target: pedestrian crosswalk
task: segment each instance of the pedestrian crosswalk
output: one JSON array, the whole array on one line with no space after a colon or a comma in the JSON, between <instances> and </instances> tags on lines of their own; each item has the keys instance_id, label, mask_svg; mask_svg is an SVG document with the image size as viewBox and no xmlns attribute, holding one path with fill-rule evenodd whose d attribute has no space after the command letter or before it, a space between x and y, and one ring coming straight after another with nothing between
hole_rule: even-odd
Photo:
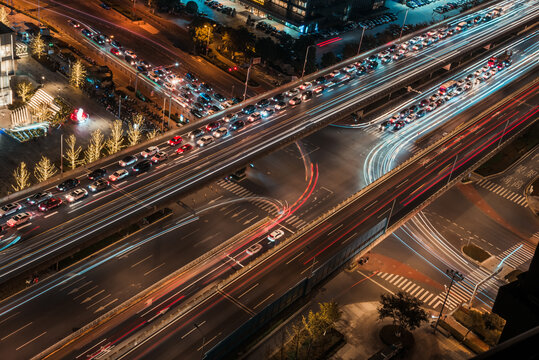
<instances>
[{"instance_id":1,"label":"pedestrian crosswalk","mask_svg":"<svg viewBox=\"0 0 539 360\"><path fill-rule=\"evenodd\" d=\"M525 197L501 186L490 181L486 179L482 179L476 184L483 188L509 200L523 207L527 207L527 202Z\"/></svg>"},{"instance_id":2,"label":"pedestrian crosswalk","mask_svg":"<svg viewBox=\"0 0 539 360\"><path fill-rule=\"evenodd\" d=\"M511 247L495 257L500 261L504 259L504 264L508 265L516 269L519 266L530 261L533 257L535 251L528 245L523 243L521 244L517 244Z\"/></svg>"},{"instance_id":3,"label":"pedestrian crosswalk","mask_svg":"<svg viewBox=\"0 0 539 360\"><path fill-rule=\"evenodd\" d=\"M380 129L377 125L373 124L373 125L362 128L363 131L369 133L369 134L379 138L380 137L381 137L384 132L384 131Z\"/></svg>"},{"instance_id":4,"label":"pedestrian crosswalk","mask_svg":"<svg viewBox=\"0 0 539 360\"><path fill-rule=\"evenodd\" d=\"M377 272L376 275L390 284L422 301L424 306L431 308L435 310L440 310L447 293L446 291L438 292L429 290L409 279L400 275L383 272ZM475 285L479 283L490 275L486 270L479 268L466 275L462 281L454 282L446 302L445 309L450 311L456 308L460 305L470 301ZM478 291L487 291L494 294L496 293L500 283L496 278L492 278L482 284ZM484 305L484 301L478 305ZM488 306L493 305L489 303Z\"/></svg>"},{"instance_id":5,"label":"pedestrian crosswalk","mask_svg":"<svg viewBox=\"0 0 539 360\"><path fill-rule=\"evenodd\" d=\"M234 182L222 179L218 181L217 180L217 184L228 191L240 197L251 197L255 198L259 196L249 190L238 184ZM272 204L262 200L253 199L249 201L262 210L267 212L273 216L277 216L279 211L276 206ZM298 229L306 225L306 222L295 215L291 213L285 221L288 224L293 226Z\"/></svg>"}]
</instances>

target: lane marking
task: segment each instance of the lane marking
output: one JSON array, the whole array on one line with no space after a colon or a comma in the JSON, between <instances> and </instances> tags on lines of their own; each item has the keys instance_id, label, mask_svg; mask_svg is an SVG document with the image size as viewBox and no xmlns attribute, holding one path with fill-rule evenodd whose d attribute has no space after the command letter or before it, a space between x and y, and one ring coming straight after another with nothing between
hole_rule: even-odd
<instances>
[{"instance_id":1,"label":"lane marking","mask_svg":"<svg viewBox=\"0 0 539 360\"><path fill-rule=\"evenodd\" d=\"M255 309L261 305L266 301L270 299L274 294L273 292L272 294L271 294L263 300L257 304L257 305L252 308Z\"/></svg>"},{"instance_id":2,"label":"lane marking","mask_svg":"<svg viewBox=\"0 0 539 360\"><path fill-rule=\"evenodd\" d=\"M156 270L166 264L165 263L164 261L162 264L156 267L145 273L144 272L144 276L145 276Z\"/></svg>"},{"instance_id":3,"label":"lane marking","mask_svg":"<svg viewBox=\"0 0 539 360\"><path fill-rule=\"evenodd\" d=\"M56 211L54 212L44 216L44 218L47 218L52 216L59 213L57 212L59 211Z\"/></svg>"},{"instance_id":4,"label":"lane marking","mask_svg":"<svg viewBox=\"0 0 539 360\"><path fill-rule=\"evenodd\" d=\"M16 349L17 351L21 349L32 342L39 338L47 333L46 331L44 332L30 340L17 348Z\"/></svg>"},{"instance_id":5,"label":"lane marking","mask_svg":"<svg viewBox=\"0 0 539 360\"><path fill-rule=\"evenodd\" d=\"M152 257L154 255L149 255L149 256L143 259L136 263L131 265L130 268L134 268L136 266L140 264L146 260Z\"/></svg>"},{"instance_id":6,"label":"lane marking","mask_svg":"<svg viewBox=\"0 0 539 360\"><path fill-rule=\"evenodd\" d=\"M238 300L239 299L255 288L260 284L258 283L257 283L250 288L244 292L240 295L238 296Z\"/></svg>"},{"instance_id":7,"label":"lane marking","mask_svg":"<svg viewBox=\"0 0 539 360\"><path fill-rule=\"evenodd\" d=\"M2 341L17 333L27 327L29 326L34 322L31 322L14 331L4 337L0 339L0 341Z\"/></svg>"}]
</instances>

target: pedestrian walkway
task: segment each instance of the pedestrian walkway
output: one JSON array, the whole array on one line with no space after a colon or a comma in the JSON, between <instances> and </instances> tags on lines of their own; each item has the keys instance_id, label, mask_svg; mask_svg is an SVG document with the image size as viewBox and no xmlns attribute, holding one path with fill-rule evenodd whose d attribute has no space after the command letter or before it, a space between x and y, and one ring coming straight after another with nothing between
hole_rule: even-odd
<instances>
[{"instance_id":1,"label":"pedestrian walkway","mask_svg":"<svg viewBox=\"0 0 539 360\"><path fill-rule=\"evenodd\" d=\"M505 258L519 247L519 246L523 245L519 249L506 259L505 259L504 264L508 265L516 269L523 264L530 262L534 255L534 251L528 244L520 243L522 244L517 244L506 250L500 254L495 257L500 261ZM538 236L539 232L533 235Z\"/></svg>"},{"instance_id":2,"label":"pedestrian walkway","mask_svg":"<svg viewBox=\"0 0 539 360\"><path fill-rule=\"evenodd\" d=\"M525 197L501 186L490 181L491 180L484 179L477 182L477 185L493 193L509 200L521 206L526 207L528 206Z\"/></svg>"},{"instance_id":3,"label":"pedestrian walkway","mask_svg":"<svg viewBox=\"0 0 539 360\"><path fill-rule=\"evenodd\" d=\"M400 275L383 272L377 272L376 275L390 284L406 292L422 301L426 306L434 308L434 302L438 299L438 295L434 293L429 291L422 287L416 284L412 281Z\"/></svg>"},{"instance_id":4,"label":"pedestrian walkway","mask_svg":"<svg viewBox=\"0 0 539 360\"><path fill-rule=\"evenodd\" d=\"M234 182L221 179L222 180L217 181L217 184L226 190L238 196L238 197L247 198L251 197L254 198L261 197L240 185ZM273 205L265 201L253 199L248 201L250 202L262 210L267 212L273 216L277 216L278 212L277 208ZM306 222L293 214L291 214L286 218L285 223L299 229L306 225Z\"/></svg>"},{"instance_id":5,"label":"pedestrian walkway","mask_svg":"<svg viewBox=\"0 0 539 360\"><path fill-rule=\"evenodd\" d=\"M54 97L48 93L43 89L38 89L36 92L28 102L27 106L35 111L37 111L42 104L46 104L49 108L51 112L51 116L55 115L60 109L60 107L54 103Z\"/></svg>"}]
</instances>

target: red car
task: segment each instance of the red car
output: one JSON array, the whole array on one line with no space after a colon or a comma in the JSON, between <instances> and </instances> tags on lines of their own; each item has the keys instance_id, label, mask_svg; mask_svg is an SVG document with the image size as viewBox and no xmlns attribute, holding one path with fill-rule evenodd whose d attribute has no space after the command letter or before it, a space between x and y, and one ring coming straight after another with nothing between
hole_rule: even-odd
<instances>
[{"instance_id":1,"label":"red car","mask_svg":"<svg viewBox=\"0 0 539 360\"><path fill-rule=\"evenodd\" d=\"M121 56L122 54L120 50L114 47L113 46L110 50L111 53L117 56Z\"/></svg>"},{"instance_id":2,"label":"red car","mask_svg":"<svg viewBox=\"0 0 539 360\"><path fill-rule=\"evenodd\" d=\"M40 204L38 208L42 211L45 212L53 209L58 207L62 204L62 200L61 199L57 197L53 197Z\"/></svg>"},{"instance_id":3,"label":"red car","mask_svg":"<svg viewBox=\"0 0 539 360\"><path fill-rule=\"evenodd\" d=\"M220 127L221 126L219 122L217 121L213 121L215 122L210 122L206 127L206 131L210 133L214 131Z\"/></svg>"},{"instance_id":4,"label":"red car","mask_svg":"<svg viewBox=\"0 0 539 360\"><path fill-rule=\"evenodd\" d=\"M183 140L181 136L176 136L174 137L168 141L168 144L171 146L173 146L181 144Z\"/></svg>"},{"instance_id":5,"label":"red car","mask_svg":"<svg viewBox=\"0 0 539 360\"><path fill-rule=\"evenodd\" d=\"M184 145L180 147L176 150L177 154L183 154L183 153L188 151L192 149L194 147L190 144L184 144Z\"/></svg>"}]
</instances>

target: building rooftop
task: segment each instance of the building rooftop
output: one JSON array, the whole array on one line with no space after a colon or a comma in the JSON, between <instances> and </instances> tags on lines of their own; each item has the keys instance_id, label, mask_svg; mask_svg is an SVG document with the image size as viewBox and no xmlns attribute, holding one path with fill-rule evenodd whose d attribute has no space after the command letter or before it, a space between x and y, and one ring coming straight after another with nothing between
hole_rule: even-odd
<instances>
[{"instance_id":1,"label":"building rooftop","mask_svg":"<svg viewBox=\"0 0 539 360\"><path fill-rule=\"evenodd\" d=\"M0 34L5 34L14 33L15 31L9 27L4 24L0 22Z\"/></svg>"}]
</instances>

